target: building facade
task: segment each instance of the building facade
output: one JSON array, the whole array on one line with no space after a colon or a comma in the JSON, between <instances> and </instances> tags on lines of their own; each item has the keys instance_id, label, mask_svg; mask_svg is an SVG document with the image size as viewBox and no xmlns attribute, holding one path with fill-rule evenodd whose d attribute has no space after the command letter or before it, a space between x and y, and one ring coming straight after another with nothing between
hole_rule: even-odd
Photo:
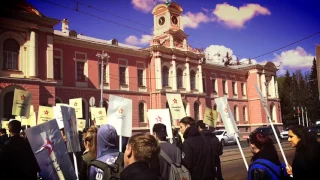
<instances>
[{"instance_id":1,"label":"building facade","mask_svg":"<svg viewBox=\"0 0 320 180\"><path fill-rule=\"evenodd\" d=\"M267 100L273 122L278 126L282 126L279 95L276 79L276 66L271 62L264 64L247 64L231 66L226 66L206 63L204 55L200 50L192 48L188 43L187 36L181 26L181 14L183 10L176 2L169 5L159 4L153 9L154 23L154 35L148 48L142 48L119 43L116 39L104 40L79 34L74 30L69 30L68 19L63 19L61 31L53 29L60 21L45 16L23 0L24 3L14 4L7 7L1 7L0 46L0 119L7 119L12 118L11 113L13 94L15 88L27 90L32 93L32 102L36 113L39 105L53 106L57 103L68 103L69 99L83 97L83 117L90 120L89 105L89 99L93 96L96 100L94 106L99 106L100 96L101 60L96 57L97 52L106 51L110 57L104 59L103 74L103 105L107 110L109 94L117 95L133 100L133 131L141 131L149 129L146 113L148 109L167 108L166 92L176 92L181 94L187 114L198 120L203 118L205 107L216 108L214 98L223 96L227 97L240 131L245 134L260 126L267 124L267 119L255 88L256 83L261 89L263 94ZM223 129L223 124L219 118L218 127Z\"/></svg>"}]
</instances>

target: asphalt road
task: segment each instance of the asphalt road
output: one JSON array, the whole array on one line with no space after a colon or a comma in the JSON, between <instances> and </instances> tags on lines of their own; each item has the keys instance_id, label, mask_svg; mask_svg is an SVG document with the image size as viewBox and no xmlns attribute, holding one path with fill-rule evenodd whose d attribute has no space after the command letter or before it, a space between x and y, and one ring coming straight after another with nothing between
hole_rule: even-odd
<instances>
[{"instance_id":1,"label":"asphalt road","mask_svg":"<svg viewBox=\"0 0 320 180\"><path fill-rule=\"evenodd\" d=\"M240 153L238 149L239 155L240 158L235 160L230 161L226 161L222 162L222 170L223 178L226 180L247 180L247 170L242 159L241 158ZM284 150L285 154L289 164L292 164L292 162L295 150L294 148L290 148L292 149L288 149ZM279 156L280 157L282 162L284 162L280 152L278 152ZM252 158L247 158L248 165L250 165L250 159Z\"/></svg>"},{"instance_id":2,"label":"asphalt road","mask_svg":"<svg viewBox=\"0 0 320 180\"><path fill-rule=\"evenodd\" d=\"M224 146L223 150L224 149L225 150L234 149L238 148L238 145L236 144L234 145L228 145ZM248 141L240 141L241 146L242 148L249 147L248 143L246 142ZM287 142L287 139L281 139L280 142L282 143L283 142Z\"/></svg>"}]
</instances>

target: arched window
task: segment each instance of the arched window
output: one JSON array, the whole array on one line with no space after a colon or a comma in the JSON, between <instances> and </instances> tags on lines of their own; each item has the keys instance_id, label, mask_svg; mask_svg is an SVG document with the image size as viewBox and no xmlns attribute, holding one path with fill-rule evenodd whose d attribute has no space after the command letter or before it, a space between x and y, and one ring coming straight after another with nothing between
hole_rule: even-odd
<instances>
[{"instance_id":1,"label":"arched window","mask_svg":"<svg viewBox=\"0 0 320 180\"><path fill-rule=\"evenodd\" d=\"M191 70L190 75L190 85L191 89L196 89L196 75L195 71Z\"/></svg>"},{"instance_id":2,"label":"arched window","mask_svg":"<svg viewBox=\"0 0 320 180\"><path fill-rule=\"evenodd\" d=\"M139 122L145 122L145 102L140 102L139 105Z\"/></svg>"},{"instance_id":3,"label":"arched window","mask_svg":"<svg viewBox=\"0 0 320 180\"><path fill-rule=\"evenodd\" d=\"M243 118L244 122L247 122L248 120L248 116L247 107L245 106L243 106Z\"/></svg>"},{"instance_id":4,"label":"arched window","mask_svg":"<svg viewBox=\"0 0 320 180\"><path fill-rule=\"evenodd\" d=\"M84 99L82 99L82 119L87 119L87 111L86 113L87 109L86 103Z\"/></svg>"},{"instance_id":5,"label":"arched window","mask_svg":"<svg viewBox=\"0 0 320 180\"><path fill-rule=\"evenodd\" d=\"M239 112L238 107L236 104L234 107L234 118L236 122L239 121Z\"/></svg>"},{"instance_id":6,"label":"arched window","mask_svg":"<svg viewBox=\"0 0 320 180\"><path fill-rule=\"evenodd\" d=\"M11 120L9 119L16 117L12 115L13 100L14 96L14 91L11 91L6 93L3 99L3 102L5 102L5 105L3 107L3 118L8 119L6 120Z\"/></svg>"},{"instance_id":7,"label":"arched window","mask_svg":"<svg viewBox=\"0 0 320 180\"><path fill-rule=\"evenodd\" d=\"M55 99L55 104L60 103L62 103L62 100L58 98Z\"/></svg>"},{"instance_id":8,"label":"arched window","mask_svg":"<svg viewBox=\"0 0 320 180\"><path fill-rule=\"evenodd\" d=\"M275 122L277 122L277 120L276 107L274 103L273 102L270 106L270 112L271 120Z\"/></svg>"},{"instance_id":9,"label":"arched window","mask_svg":"<svg viewBox=\"0 0 320 180\"><path fill-rule=\"evenodd\" d=\"M3 43L3 69L11 69L18 70L18 60L20 47L19 43L15 40L11 38L7 38Z\"/></svg>"},{"instance_id":10,"label":"arched window","mask_svg":"<svg viewBox=\"0 0 320 180\"><path fill-rule=\"evenodd\" d=\"M103 106L105 109L105 110L107 114L109 103L108 105L108 100L104 100L103 102Z\"/></svg>"},{"instance_id":11,"label":"arched window","mask_svg":"<svg viewBox=\"0 0 320 180\"><path fill-rule=\"evenodd\" d=\"M183 70L179 68L178 70L177 68L177 88L183 88Z\"/></svg>"},{"instance_id":12,"label":"arched window","mask_svg":"<svg viewBox=\"0 0 320 180\"><path fill-rule=\"evenodd\" d=\"M169 85L169 68L167 66L163 66L162 69L162 86L164 87L168 87Z\"/></svg>"},{"instance_id":13,"label":"arched window","mask_svg":"<svg viewBox=\"0 0 320 180\"><path fill-rule=\"evenodd\" d=\"M197 102L194 102L194 117L195 121L198 121L200 119L200 115L199 110L200 106L199 102L195 101Z\"/></svg>"}]
</instances>

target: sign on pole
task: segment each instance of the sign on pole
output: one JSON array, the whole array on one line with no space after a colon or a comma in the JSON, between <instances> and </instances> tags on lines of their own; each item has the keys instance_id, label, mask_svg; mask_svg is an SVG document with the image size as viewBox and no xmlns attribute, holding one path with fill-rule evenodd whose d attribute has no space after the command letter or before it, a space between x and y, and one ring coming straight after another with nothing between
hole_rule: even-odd
<instances>
[{"instance_id":1,"label":"sign on pole","mask_svg":"<svg viewBox=\"0 0 320 180\"><path fill-rule=\"evenodd\" d=\"M39 106L38 113L38 117L37 124L41 124L50 120L54 119L54 116L53 107L41 106Z\"/></svg>"},{"instance_id":2,"label":"sign on pole","mask_svg":"<svg viewBox=\"0 0 320 180\"><path fill-rule=\"evenodd\" d=\"M82 103L82 98L77 98L73 99L69 99L69 105L75 109L76 117L79 118L83 118L83 114Z\"/></svg>"},{"instance_id":3,"label":"sign on pole","mask_svg":"<svg viewBox=\"0 0 320 180\"><path fill-rule=\"evenodd\" d=\"M30 92L18 89L15 89L14 92L13 104L12 109L12 115L23 116L27 117L29 116L31 100L32 99L32 95Z\"/></svg>"},{"instance_id":4,"label":"sign on pole","mask_svg":"<svg viewBox=\"0 0 320 180\"><path fill-rule=\"evenodd\" d=\"M218 112L214 110L213 110L210 108L206 107L205 111L204 118L203 122L209 126L214 127L216 127L216 125L218 117Z\"/></svg>"},{"instance_id":5,"label":"sign on pole","mask_svg":"<svg viewBox=\"0 0 320 180\"><path fill-rule=\"evenodd\" d=\"M107 116L105 108L90 107L91 115L91 119L95 121L95 125L102 125L107 124Z\"/></svg>"},{"instance_id":6,"label":"sign on pole","mask_svg":"<svg viewBox=\"0 0 320 180\"><path fill-rule=\"evenodd\" d=\"M186 112L182 101L181 94L170 93L166 93L167 102L169 106L171 114L173 120L180 120L185 117L186 117Z\"/></svg>"},{"instance_id":7,"label":"sign on pole","mask_svg":"<svg viewBox=\"0 0 320 180\"><path fill-rule=\"evenodd\" d=\"M170 118L170 114L169 109L150 109L148 110L148 114L149 124L150 132L152 135L152 131L154 124L161 123L165 125L166 127L167 134L168 138L172 138L173 137L172 132L172 127Z\"/></svg>"}]
</instances>

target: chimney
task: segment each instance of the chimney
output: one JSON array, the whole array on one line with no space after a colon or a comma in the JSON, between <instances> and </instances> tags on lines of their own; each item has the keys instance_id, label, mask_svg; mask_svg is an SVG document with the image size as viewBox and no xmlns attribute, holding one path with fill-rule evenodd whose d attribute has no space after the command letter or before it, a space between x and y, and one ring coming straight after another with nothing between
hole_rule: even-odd
<instances>
[{"instance_id":1,"label":"chimney","mask_svg":"<svg viewBox=\"0 0 320 180\"><path fill-rule=\"evenodd\" d=\"M67 19L63 19L62 22L62 32L65 33L69 33L69 21Z\"/></svg>"}]
</instances>

